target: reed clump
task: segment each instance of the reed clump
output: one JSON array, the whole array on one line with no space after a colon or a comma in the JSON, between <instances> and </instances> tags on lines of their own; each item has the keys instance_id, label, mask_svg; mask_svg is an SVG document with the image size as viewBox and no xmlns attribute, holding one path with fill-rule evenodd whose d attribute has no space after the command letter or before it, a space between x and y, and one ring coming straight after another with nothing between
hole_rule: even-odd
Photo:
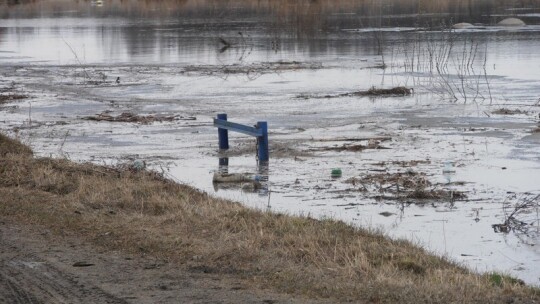
<instances>
[{"instance_id":1,"label":"reed clump","mask_svg":"<svg viewBox=\"0 0 540 304\"><path fill-rule=\"evenodd\" d=\"M106 249L150 255L183 265L187 271L202 271L243 279L248 284L315 298L327 298L334 302L346 301L388 303L531 303L540 301L539 291L503 277L494 284L492 275L478 275L445 259L430 254L406 241L391 240L379 233L353 227L333 219L316 220L309 217L296 217L248 209L237 203L215 198L193 188L172 182L155 173L75 163L63 159L34 158L29 148L0 134L0 216L28 224L43 226L58 232L76 235Z\"/></svg>"}]
</instances>

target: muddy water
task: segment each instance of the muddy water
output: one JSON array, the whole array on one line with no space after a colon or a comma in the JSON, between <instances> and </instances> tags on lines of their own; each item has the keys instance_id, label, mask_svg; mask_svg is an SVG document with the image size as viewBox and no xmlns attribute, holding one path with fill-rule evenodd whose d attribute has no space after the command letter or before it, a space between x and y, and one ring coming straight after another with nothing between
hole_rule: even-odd
<instances>
[{"instance_id":1,"label":"muddy water","mask_svg":"<svg viewBox=\"0 0 540 304\"><path fill-rule=\"evenodd\" d=\"M0 91L27 94L29 98L1 105L0 128L29 142L40 154L108 164L143 159L151 167L171 177L214 194L240 201L251 207L280 212L338 218L356 225L378 229L395 238L406 238L479 271L495 270L511 274L533 284L540 284L540 247L538 204L515 214L515 218L527 224L510 227L509 231L495 232L492 224L503 224L516 205L540 193L540 133L531 132L539 126L540 27L533 24L518 29L488 25L460 31L428 31L420 28L390 27L383 29L342 27L310 39L274 33L258 23L188 19L99 17L32 18L0 19ZM269 122L271 158L268 168L257 166L254 139L230 133L231 152L217 152L217 133L211 119L223 111L233 121L249 124L264 120ZM428 190L465 194L464 196L429 198L406 197L394 190L399 182L391 179L397 174L416 183L428 180ZM114 116L127 112L142 115L178 115L177 120L147 124L91 121L83 118L103 113ZM262 177L262 189L211 183L215 171L222 170ZM339 95L373 88L413 87L412 96L347 96ZM341 168L344 176L336 179L329 176L332 168ZM219 158L228 158L228 168L220 167ZM367 149L340 149L360 145Z\"/></svg>"}]
</instances>

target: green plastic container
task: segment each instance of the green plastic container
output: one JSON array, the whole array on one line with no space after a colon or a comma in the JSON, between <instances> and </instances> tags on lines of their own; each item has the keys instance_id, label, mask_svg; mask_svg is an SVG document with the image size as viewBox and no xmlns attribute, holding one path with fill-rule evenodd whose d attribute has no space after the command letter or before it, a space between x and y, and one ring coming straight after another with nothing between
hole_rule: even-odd
<instances>
[{"instance_id":1,"label":"green plastic container","mask_svg":"<svg viewBox=\"0 0 540 304\"><path fill-rule=\"evenodd\" d=\"M335 168L333 169L332 169L331 173L331 177L334 178L340 178L342 175L342 170L339 168Z\"/></svg>"}]
</instances>

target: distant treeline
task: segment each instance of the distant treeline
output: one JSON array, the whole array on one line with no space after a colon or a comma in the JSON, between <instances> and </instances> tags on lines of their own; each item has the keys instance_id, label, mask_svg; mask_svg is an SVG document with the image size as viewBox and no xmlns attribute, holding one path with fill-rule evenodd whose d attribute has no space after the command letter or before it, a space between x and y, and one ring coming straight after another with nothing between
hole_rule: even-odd
<instances>
[{"instance_id":1,"label":"distant treeline","mask_svg":"<svg viewBox=\"0 0 540 304\"><path fill-rule=\"evenodd\" d=\"M289 27L319 29L353 26L360 27L385 26L437 26L442 23L456 22L485 23L494 23L506 16L511 16L522 13L540 13L540 0L0 0L0 18L43 16L49 14L55 16L66 11L78 11L79 16L164 17L186 17L228 20L249 20L255 18L260 21L266 20L275 24Z\"/></svg>"}]
</instances>

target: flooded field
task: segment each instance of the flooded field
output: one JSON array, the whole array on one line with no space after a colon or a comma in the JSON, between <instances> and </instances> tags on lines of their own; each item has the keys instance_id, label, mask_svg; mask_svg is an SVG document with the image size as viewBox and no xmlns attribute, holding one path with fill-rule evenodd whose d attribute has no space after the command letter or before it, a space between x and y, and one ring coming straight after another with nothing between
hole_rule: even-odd
<instances>
[{"instance_id":1,"label":"flooded field","mask_svg":"<svg viewBox=\"0 0 540 304\"><path fill-rule=\"evenodd\" d=\"M41 154L106 164L143 164L183 183L187 183L215 195L239 201L251 207L289 213L338 218L352 224L382 230L391 237L406 238L479 271L497 270L517 277L531 284L540 285L540 184L540 60L540 6L494 9L488 14L481 13L452 15L453 20L475 24L466 28L434 27L430 24L448 24L449 18L427 23L381 13L379 28L355 12L340 19L334 14L315 35L300 34L286 21L276 31L271 17L259 22L246 12L247 18L157 17L141 17L121 5L110 17L102 10L108 3L93 1L71 7L59 13L38 15L36 6L1 6L0 30L0 129L28 143ZM218 152L217 130L211 123L218 113L227 113L230 121L251 125L261 120L269 123L270 163L258 164L254 138L230 132L231 150ZM214 173L243 173L249 180L242 183L213 183ZM503 26L496 23L509 16L525 19L527 26ZM385 89L406 88L383 94ZM341 176L330 174L339 167Z\"/></svg>"}]
</instances>

